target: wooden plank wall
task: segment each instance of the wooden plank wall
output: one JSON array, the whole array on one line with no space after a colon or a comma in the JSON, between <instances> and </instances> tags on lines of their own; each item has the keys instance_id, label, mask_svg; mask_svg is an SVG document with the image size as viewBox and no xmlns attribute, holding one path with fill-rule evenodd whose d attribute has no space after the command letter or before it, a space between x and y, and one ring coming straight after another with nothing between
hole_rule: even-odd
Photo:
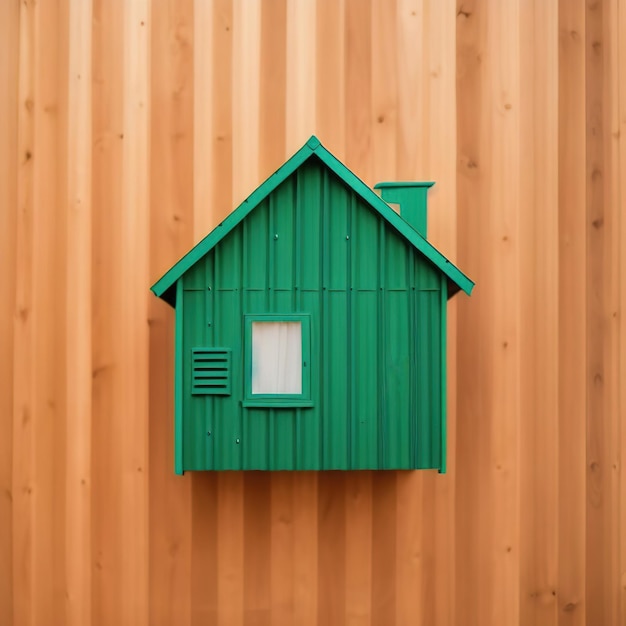
<instances>
[{"instance_id":1,"label":"wooden plank wall","mask_svg":"<svg viewBox=\"0 0 626 626\"><path fill-rule=\"evenodd\" d=\"M623 478L626 398L626 220L623 216L626 173L626 5L623 0L133 0L5 0L0 6L0 624L137 625L379 624L465 626L622 624L626 622L626 482ZM473 297L457 296L449 308L449 472L444 477L427 472L173 474L172 415L173 314L147 287L313 133L368 184L397 179L435 180L429 212L429 238L478 282Z\"/></svg>"}]
</instances>

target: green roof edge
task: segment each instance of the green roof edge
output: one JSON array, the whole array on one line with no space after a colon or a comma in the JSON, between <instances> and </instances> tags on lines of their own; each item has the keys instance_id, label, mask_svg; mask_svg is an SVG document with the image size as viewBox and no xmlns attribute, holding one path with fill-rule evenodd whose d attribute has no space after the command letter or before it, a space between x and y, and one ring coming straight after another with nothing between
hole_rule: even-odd
<instances>
[{"instance_id":1,"label":"green roof edge","mask_svg":"<svg viewBox=\"0 0 626 626\"><path fill-rule=\"evenodd\" d=\"M470 296L474 283L425 239L369 187L354 174L322 145L318 138L313 135L300 149L254 191L215 228L176 263L150 288L152 292L174 307L176 295L174 287L177 280L240 223L261 202L308 159L313 155L317 157L367 203L377 210L380 215L441 271L449 278L449 298L461 289Z\"/></svg>"},{"instance_id":2,"label":"green roof edge","mask_svg":"<svg viewBox=\"0 0 626 626\"><path fill-rule=\"evenodd\" d=\"M429 188L435 185L435 181L394 181L390 182L380 182L374 185L374 189L387 188L396 188L417 187L422 188L424 187Z\"/></svg>"}]
</instances>

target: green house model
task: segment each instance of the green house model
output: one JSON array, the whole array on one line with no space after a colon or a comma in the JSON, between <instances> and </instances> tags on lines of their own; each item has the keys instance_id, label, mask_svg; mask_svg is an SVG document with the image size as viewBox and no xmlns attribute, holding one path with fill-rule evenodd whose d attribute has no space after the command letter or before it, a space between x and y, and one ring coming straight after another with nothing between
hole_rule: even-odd
<instances>
[{"instance_id":1,"label":"green house model","mask_svg":"<svg viewBox=\"0 0 626 626\"><path fill-rule=\"evenodd\" d=\"M312 137L307 143L155 284L151 291L175 308L175 471L202 470L269 470L446 469L446 301L460 290L470 294L474 283L426 241L426 193L432 183L382 183L377 185L384 199L400 205L400 215Z\"/></svg>"}]
</instances>

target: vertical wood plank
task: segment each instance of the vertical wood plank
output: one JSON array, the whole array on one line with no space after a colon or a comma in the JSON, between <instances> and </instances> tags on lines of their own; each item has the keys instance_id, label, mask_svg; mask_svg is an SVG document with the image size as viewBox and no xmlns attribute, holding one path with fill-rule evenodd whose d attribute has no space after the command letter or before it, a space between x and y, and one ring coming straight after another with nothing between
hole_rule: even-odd
<instances>
[{"instance_id":1,"label":"vertical wood plank","mask_svg":"<svg viewBox=\"0 0 626 626\"><path fill-rule=\"evenodd\" d=\"M213 177L209 165L213 141L212 130L213 110L212 106L213 74L213 37L206 36L213 30L213 4L197 0L194 3L193 36L194 40L193 59L194 135L193 140L194 151L193 160L193 220L194 244L210 231L213 221L210 211L212 197ZM229 52L225 50L221 63L230 61ZM165 271L171 266L167 264Z\"/></svg>"},{"instance_id":2,"label":"vertical wood plank","mask_svg":"<svg viewBox=\"0 0 626 626\"><path fill-rule=\"evenodd\" d=\"M258 161L259 171L259 180L264 180L282 164L287 156L285 152L286 137L286 84L287 54L286 46L287 34L287 15L286 0L278 0L274 2L261 4L260 60L259 111L259 157Z\"/></svg>"},{"instance_id":3,"label":"vertical wood plank","mask_svg":"<svg viewBox=\"0 0 626 626\"><path fill-rule=\"evenodd\" d=\"M345 499L344 494L345 474L341 472L322 472L318 479L318 517L317 521L318 535L318 581L317 624L321 626L333 623L342 623L345 618L345 535L346 531L345 516Z\"/></svg>"},{"instance_id":4,"label":"vertical wood plank","mask_svg":"<svg viewBox=\"0 0 626 626\"><path fill-rule=\"evenodd\" d=\"M424 46L427 39L425 32L425 7L427 3L422 0L397 0L396 19L396 41L397 85L398 92L397 115L396 161L399 180L411 180L411 176L422 175L420 170L425 166L428 139L420 134L422 121L427 118L425 111L425 101L421 91L423 78L424 56Z\"/></svg>"},{"instance_id":5,"label":"vertical wood plank","mask_svg":"<svg viewBox=\"0 0 626 626\"><path fill-rule=\"evenodd\" d=\"M18 164L18 83L20 20L20 6L16 3L5 3L0 6L0 91L5 96L0 99L0 265L3 269L0 281L0 561L4 565L0 570L0 623L13 624L14 592L21 590L14 588L13 550L14 535L13 528L13 499L13 453L14 341L14 317L16 313L16 286L19 278L17 273L16 242L18 211L17 198Z\"/></svg>"},{"instance_id":6,"label":"vertical wood plank","mask_svg":"<svg viewBox=\"0 0 626 626\"><path fill-rule=\"evenodd\" d=\"M14 588L14 621L18 623L31 623L33 607L33 585L32 578L33 556L32 494L33 486L33 384L32 380L34 335L33 302L33 204L34 88L34 10L32 4L20 3L19 8L19 62L18 69L17 160L16 273L15 319L13 364L14 380L13 407L13 489L13 541L12 576Z\"/></svg>"},{"instance_id":7,"label":"vertical wood plank","mask_svg":"<svg viewBox=\"0 0 626 626\"><path fill-rule=\"evenodd\" d=\"M65 273L67 156L67 119L68 7L66 1L55 4L34 4L34 48L33 148L31 157L33 162L33 340L33 396L32 487L33 575L32 618L35 623L49 621L65 623L65 462L66 447L65 346L66 277Z\"/></svg>"},{"instance_id":8,"label":"vertical wood plank","mask_svg":"<svg viewBox=\"0 0 626 626\"><path fill-rule=\"evenodd\" d=\"M619 337L619 367L618 371L619 381L618 416L622 416L626 407L626 386L624 382L626 367L626 328L624 324L624 311L626 311L626 288L623 283L626 276L626 255L622 249L626 240L626 220L624 216L624 208L626 204L626 188L623 181L626 180L626 154L624 148L624 139L626 131L626 82L619 79L616 84L618 101L618 114L617 125L612 134L617 141L618 150L617 161L618 170L616 174L618 196L617 201L619 209L618 231L619 235L619 299L617 319L620 326ZM626 480L620 471L619 490L619 565L621 573L619 583L619 619L623 622L626 618L626 587L624 575L626 568L626 502ZM620 77L626 68L626 39L623 35L626 30L626 8L620 2L615 18L618 35L616 43L617 49L617 61L615 70ZM624 451L626 447L626 429L621 426L618 443L620 455L618 467L623 467Z\"/></svg>"},{"instance_id":9,"label":"vertical wood plank","mask_svg":"<svg viewBox=\"0 0 626 626\"><path fill-rule=\"evenodd\" d=\"M394 3L373 0L371 4L370 23L370 33L360 33L348 24L348 47L350 43L350 33L361 43L355 48L358 55L355 60L363 69L348 74L348 79L357 83L353 89L349 83L346 86L348 131L352 139L360 138L360 146L364 147L359 163L371 165L371 171L364 167L360 175L370 184L387 180L397 180L396 163L397 148L398 70L398 46L393 44L399 21L407 19L406 15L397 15L397 8ZM362 120L350 113L359 95L367 102L371 99L371 109L366 118L366 127L359 130L358 125ZM355 160L354 148L347 154L350 161ZM369 86L370 93L359 94L358 88L366 90ZM367 12L363 10L364 15L361 19L365 20Z\"/></svg>"},{"instance_id":10,"label":"vertical wood plank","mask_svg":"<svg viewBox=\"0 0 626 626\"><path fill-rule=\"evenodd\" d=\"M259 130L261 18L261 7L259 3L249 3L244 0L234 0L233 5L233 20L236 27L233 33L233 71L232 82L233 86L232 115L233 143L233 205L228 210L234 209L262 182L258 177L259 163Z\"/></svg>"},{"instance_id":11,"label":"vertical wood plank","mask_svg":"<svg viewBox=\"0 0 626 626\"><path fill-rule=\"evenodd\" d=\"M395 518L397 510L397 481L396 472L377 471L373 473L372 480L372 590L370 599L371 605L371 626L382 626L386 624L399 624L396 613L398 581L397 576L397 538L395 526ZM422 607L416 603L414 610L414 615L419 615Z\"/></svg>"},{"instance_id":12,"label":"vertical wood plank","mask_svg":"<svg viewBox=\"0 0 626 626\"><path fill-rule=\"evenodd\" d=\"M493 249L490 272L487 278L494 295L488 314L492 323L486 334L488 358L493 368L490 387L485 399L490 412L491 440L489 482L492 498L492 535L487 545L492 559L492 594L490 612L493 623L514 623L519 613L519 529L520 519L519 496L519 335L519 291L510 278L519 273L520 153L519 149L520 109L519 32L513 25L519 24L519 3L512 2L490 7L487 30L487 78L483 95L486 101L484 110L489 116L491 143L485 145L491 156L486 195L481 199L489 204L488 230L489 242Z\"/></svg>"},{"instance_id":13,"label":"vertical wood plank","mask_svg":"<svg viewBox=\"0 0 626 626\"><path fill-rule=\"evenodd\" d=\"M315 131L316 102L315 95L316 55L316 20L315 3L311 0L287 0L287 58L286 153L290 154L296 151Z\"/></svg>"},{"instance_id":14,"label":"vertical wood plank","mask_svg":"<svg viewBox=\"0 0 626 626\"><path fill-rule=\"evenodd\" d=\"M261 626L268 623L279 623L274 617L277 608L271 595L273 580L271 573L274 562L272 555L273 544L272 515L272 493L273 475L262 472L249 472L244 475L244 555L245 560L244 575L244 626Z\"/></svg>"},{"instance_id":15,"label":"vertical wood plank","mask_svg":"<svg viewBox=\"0 0 626 626\"><path fill-rule=\"evenodd\" d=\"M559 475L558 576L559 626L586 624L585 591L586 545L585 519L586 501L586 414L587 395L586 386L586 316L587 284L585 276L586 240L585 198L586 194L585 167L585 47L586 31L584 2L567 2L560 0L559 5L559 176L558 180L559 206L559 397Z\"/></svg>"},{"instance_id":16,"label":"vertical wood plank","mask_svg":"<svg viewBox=\"0 0 626 626\"><path fill-rule=\"evenodd\" d=\"M318 623L319 605L319 532L318 521L320 500L319 499L319 478L316 472L298 472L294 478L294 550L293 554L294 564L293 568L294 576L294 622L306 626L312 626Z\"/></svg>"},{"instance_id":17,"label":"vertical wood plank","mask_svg":"<svg viewBox=\"0 0 626 626\"><path fill-rule=\"evenodd\" d=\"M191 537L193 549L191 559L191 622L193 626L218 623L218 553L217 542L222 539L218 535L218 474L211 472L197 472L190 476L192 483L192 522Z\"/></svg>"},{"instance_id":18,"label":"vertical wood plank","mask_svg":"<svg viewBox=\"0 0 626 626\"><path fill-rule=\"evenodd\" d=\"M607 43L605 52L606 58L604 96L606 100L606 154L608 175L606 183L606 192L609 198L609 211L605 227L606 244L603 259L606 274L604 306L605 332L604 336L605 366L607 373L607 416L604 438L607 449L606 495L610 503L605 520L605 535L603 549L609 583L605 598L606 612L610 621L617 624L622 618L620 603L620 590L624 585L620 560L619 548L622 541L620 511L620 435L621 431L620 404L620 388L623 379L620 375L620 326L618 318L621 285L620 264L621 251L620 244L620 222L623 209L620 196L620 110L619 5L618 0L610 0L603 21L603 35Z\"/></svg>"},{"instance_id":19,"label":"vertical wood plank","mask_svg":"<svg viewBox=\"0 0 626 626\"><path fill-rule=\"evenodd\" d=\"M396 522L395 527L395 546L388 546L396 552L396 575L397 587L395 601L396 624L400 625L409 621L417 626L425 624L426 605L433 605L432 589L427 578L430 572L426 571L425 554L426 548L423 543L425 518L424 513L424 505L429 504L424 496L424 478L415 472L399 472L397 478L397 499L395 507ZM428 565L435 566L431 559Z\"/></svg>"},{"instance_id":20,"label":"vertical wood plank","mask_svg":"<svg viewBox=\"0 0 626 626\"><path fill-rule=\"evenodd\" d=\"M294 623L294 568L297 556L294 544L294 475L289 472L278 472L271 475L270 495L271 499L270 556L269 570L270 574L270 580L271 624L286 625Z\"/></svg>"},{"instance_id":21,"label":"vertical wood plank","mask_svg":"<svg viewBox=\"0 0 626 626\"><path fill-rule=\"evenodd\" d=\"M361 178L368 181L371 177L372 161L372 126L371 121L374 108L380 106L380 98L372 99L373 93L377 96L381 93L372 82L373 67L382 72L381 66L389 71L389 59L378 60L374 64L372 45L372 9L371 2L360 2L356 0L346 0L345 9L345 99L346 164ZM382 64L387 60L387 66Z\"/></svg>"},{"instance_id":22,"label":"vertical wood plank","mask_svg":"<svg viewBox=\"0 0 626 626\"><path fill-rule=\"evenodd\" d=\"M586 100L587 260L586 275L589 289L587 303L587 412L587 552L586 556L587 572L586 582L587 620L610 623L616 618L614 589L616 574L613 570L613 552L610 546L615 523L614 516L612 442L612 414L616 408L613 402L615 380L613 357L616 340L616 326L612 323L611 310L615 310L613 281L614 263L611 235L614 218L613 212L611 150L611 106L610 95L611 45L608 26L613 18L610 2L586 5Z\"/></svg>"},{"instance_id":23,"label":"vertical wood plank","mask_svg":"<svg viewBox=\"0 0 626 626\"><path fill-rule=\"evenodd\" d=\"M122 574L122 622L140 625L148 623L148 469L148 293L145 288L149 280L148 261L149 212L150 96L150 30L152 26L149 1L138 1L125 5L123 19L125 53L123 71L123 150L122 207L120 252L114 261L120 286L120 303L117 311L115 344L118 357L120 376L120 402L117 408L121 426L119 444L121 480L119 499L122 507L121 524L121 547L124 558ZM125 419L132 414L133 420Z\"/></svg>"},{"instance_id":24,"label":"vertical wood plank","mask_svg":"<svg viewBox=\"0 0 626 626\"><path fill-rule=\"evenodd\" d=\"M192 246L193 240L193 177L194 124L193 113L194 91L194 26L193 1L153 4L151 36L150 205L150 281L155 280ZM176 624L187 625L191 623L192 571L191 476L180 477L173 475L174 459L173 396L174 312L169 306L149 295L150 342L149 391L149 453L150 587L149 592L150 624Z\"/></svg>"},{"instance_id":25,"label":"vertical wood plank","mask_svg":"<svg viewBox=\"0 0 626 626\"><path fill-rule=\"evenodd\" d=\"M234 208L232 201L232 121L231 117L232 101L232 74L233 52L232 47L233 11L232 2L226 0L210 3L196 0L194 7L194 228L194 243L203 237Z\"/></svg>"},{"instance_id":26,"label":"vertical wood plank","mask_svg":"<svg viewBox=\"0 0 626 626\"><path fill-rule=\"evenodd\" d=\"M558 205L558 3L520 4L521 22L520 56L522 89L521 94L520 146L521 206L528 207L519 215L520 251L520 310L524 323L520 330L520 407L523 418L520 423L520 486L521 510L520 557L520 623L556 624L558 619L557 578L558 552L558 372L558 213L553 208Z\"/></svg>"},{"instance_id":27,"label":"vertical wood plank","mask_svg":"<svg viewBox=\"0 0 626 626\"><path fill-rule=\"evenodd\" d=\"M244 579L243 519L243 472L225 472L219 474L217 480L218 485L216 506L217 526L216 532L218 537L217 546L217 624L225 626L243 625L244 601L243 585Z\"/></svg>"},{"instance_id":28,"label":"vertical wood plank","mask_svg":"<svg viewBox=\"0 0 626 626\"><path fill-rule=\"evenodd\" d=\"M615 592L619 577L614 545L617 540L617 461L614 443L616 438L617 386L617 325L613 316L617 306L617 241L614 237L618 207L616 195L613 140L617 111L611 81L615 58L610 34L617 19L617 7L613 2L586 5L587 134L587 278L588 282L587 321L588 348L587 481L588 492L587 513L587 620L615 623L617 619L617 598Z\"/></svg>"},{"instance_id":29,"label":"vertical wood plank","mask_svg":"<svg viewBox=\"0 0 626 626\"><path fill-rule=\"evenodd\" d=\"M346 544L346 578L345 589L346 595L345 604L346 612L344 623L352 625L369 625L371 620L372 560L372 474L368 471L359 471L346 474L345 486Z\"/></svg>"},{"instance_id":30,"label":"vertical wood plank","mask_svg":"<svg viewBox=\"0 0 626 626\"><path fill-rule=\"evenodd\" d=\"M124 130L123 101L124 24L122 3L95 0L93 6L94 25L93 36L93 107L92 204L93 208L92 231L93 235L92 304L92 345L93 355L92 378L93 409L92 414L92 552L93 556L92 619L95 626L121 623L123 588L121 584L123 566L121 488L121 455L119 449L126 423L120 412L120 360L117 320L111 303L118 303L120 295L118 279L120 273L121 223Z\"/></svg>"},{"instance_id":31,"label":"vertical wood plank","mask_svg":"<svg viewBox=\"0 0 626 626\"><path fill-rule=\"evenodd\" d=\"M316 116L315 123L320 140L338 159L345 160L346 121L345 117L346 73L346 60L344 50L346 43L345 0L318 0L316 7L316 23L315 106Z\"/></svg>"},{"instance_id":32,"label":"vertical wood plank","mask_svg":"<svg viewBox=\"0 0 626 626\"><path fill-rule=\"evenodd\" d=\"M66 424L68 440L66 459L66 515L65 534L67 566L66 617L69 625L88 625L91 621L91 582L92 578L91 539L91 453L92 319L91 299L92 259L92 191L91 187L92 143L91 59L92 47L92 2L72 1L69 6L69 54L68 131L67 229L67 286L77 296L66 310L67 356L67 409Z\"/></svg>"}]
</instances>

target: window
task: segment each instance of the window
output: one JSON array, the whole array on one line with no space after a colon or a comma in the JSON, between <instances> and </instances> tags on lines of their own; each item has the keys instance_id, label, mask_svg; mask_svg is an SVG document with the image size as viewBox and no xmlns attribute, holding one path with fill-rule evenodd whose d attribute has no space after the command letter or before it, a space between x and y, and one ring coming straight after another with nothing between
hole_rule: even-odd
<instances>
[{"instance_id":1,"label":"window","mask_svg":"<svg viewBox=\"0 0 626 626\"><path fill-rule=\"evenodd\" d=\"M306 315L245 315L245 391L244 406L273 407L285 407L312 406L310 391L310 317Z\"/></svg>"}]
</instances>

